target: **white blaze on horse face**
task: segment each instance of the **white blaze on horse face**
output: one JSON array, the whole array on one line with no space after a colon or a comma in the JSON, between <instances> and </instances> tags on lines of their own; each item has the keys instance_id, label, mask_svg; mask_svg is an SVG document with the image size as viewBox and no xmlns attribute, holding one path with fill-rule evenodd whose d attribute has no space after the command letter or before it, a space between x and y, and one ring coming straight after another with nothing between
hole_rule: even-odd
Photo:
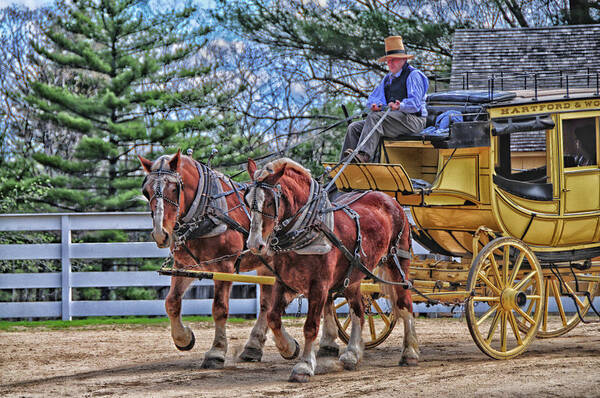
<instances>
[{"instance_id":1,"label":"white blaze on horse face","mask_svg":"<svg viewBox=\"0 0 600 398\"><path fill-rule=\"evenodd\" d=\"M153 230L152 235L154 239L159 247L163 247L166 238L163 227L164 209L164 202L162 196L163 195L155 196L156 206L154 213L153 224ZM165 181L161 178L156 178L153 189L154 189L154 193L159 192L163 192L164 186Z\"/></svg>"},{"instance_id":2,"label":"white blaze on horse face","mask_svg":"<svg viewBox=\"0 0 600 398\"><path fill-rule=\"evenodd\" d=\"M251 212L250 228L247 243L249 249L256 254L265 254L268 249L266 245L262 234L263 226L263 221L262 214L265 197L264 190L252 186L247 196L250 200Z\"/></svg>"}]
</instances>

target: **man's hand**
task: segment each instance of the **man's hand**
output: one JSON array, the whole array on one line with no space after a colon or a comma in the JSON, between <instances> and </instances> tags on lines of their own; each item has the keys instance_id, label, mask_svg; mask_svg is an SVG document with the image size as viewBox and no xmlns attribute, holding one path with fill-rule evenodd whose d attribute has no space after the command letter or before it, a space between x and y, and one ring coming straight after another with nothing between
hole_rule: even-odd
<instances>
[{"instance_id":1,"label":"man's hand","mask_svg":"<svg viewBox=\"0 0 600 398\"><path fill-rule=\"evenodd\" d=\"M388 105L391 109L395 111L395 110L399 110L401 103L399 100L394 101L396 102L390 102Z\"/></svg>"},{"instance_id":2,"label":"man's hand","mask_svg":"<svg viewBox=\"0 0 600 398\"><path fill-rule=\"evenodd\" d=\"M375 112L380 111L381 111L381 105L377 104L372 104L371 106L371 110Z\"/></svg>"}]
</instances>

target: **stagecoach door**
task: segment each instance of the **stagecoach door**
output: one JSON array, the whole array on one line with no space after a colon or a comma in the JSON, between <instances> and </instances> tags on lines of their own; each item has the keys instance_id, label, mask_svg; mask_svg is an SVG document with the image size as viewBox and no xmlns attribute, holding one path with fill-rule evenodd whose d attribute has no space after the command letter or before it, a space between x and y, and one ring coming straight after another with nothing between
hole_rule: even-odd
<instances>
[{"instance_id":1,"label":"stagecoach door","mask_svg":"<svg viewBox=\"0 0 600 398\"><path fill-rule=\"evenodd\" d=\"M565 114L560 114L559 133L561 140L562 165L560 165L562 171L561 186L561 215L563 215L563 227L560 240L562 244L573 244L597 241L600 234L599 216L600 202L600 111L589 112Z\"/></svg>"}]
</instances>

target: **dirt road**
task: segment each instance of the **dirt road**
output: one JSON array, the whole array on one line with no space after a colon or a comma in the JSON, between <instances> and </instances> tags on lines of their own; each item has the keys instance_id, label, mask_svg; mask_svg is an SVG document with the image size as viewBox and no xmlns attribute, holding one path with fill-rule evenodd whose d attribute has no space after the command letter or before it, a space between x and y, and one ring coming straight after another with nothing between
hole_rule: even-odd
<instances>
[{"instance_id":1,"label":"dirt road","mask_svg":"<svg viewBox=\"0 0 600 398\"><path fill-rule=\"evenodd\" d=\"M209 323L192 323L197 340L196 347L190 352L180 353L173 347L167 325L91 327L57 331L36 329L0 333L0 397L52 396L79 397L104 396L135 397L179 397L183 396L239 398L252 396L347 397L365 396L376 397L412 396L425 397L574 396L600 397L600 324L580 325L566 336L549 340L536 340L524 355L509 361L498 361L490 359L480 352L471 339L465 322L458 319L430 319L418 318L417 322L422 358L417 368L398 367L402 340L402 328L398 326L384 344L367 352L358 372L338 371L317 375L307 384L293 384L286 381L293 363L280 358L270 337L261 363L239 363L234 356L240 351L251 328L251 322L229 325L230 350L224 370L200 370L203 354L212 341L212 330ZM286 327L301 342L301 321L288 319Z\"/></svg>"}]
</instances>

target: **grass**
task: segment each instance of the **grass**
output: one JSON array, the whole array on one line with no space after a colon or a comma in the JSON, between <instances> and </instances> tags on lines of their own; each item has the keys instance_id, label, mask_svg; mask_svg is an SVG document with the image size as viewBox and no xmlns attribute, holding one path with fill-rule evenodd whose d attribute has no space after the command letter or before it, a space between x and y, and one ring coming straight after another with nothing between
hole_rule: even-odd
<instances>
[{"instance_id":1,"label":"grass","mask_svg":"<svg viewBox=\"0 0 600 398\"><path fill-rule=\"evenodd\" d=\"M141 325L164 324L168 324L169 321L167 317L158 317L154 318L144 317L90 317L82 319L77 319L69 321L55 320L33 321L0 321L0 331L18 331L24 328L39 328L57 330L91 326L120 325ZM213 323L212 317L208 316L183 316L184 322L202 322ZM238 318L229 318L227 322L234 323L239 323L248 322L248 319Z\"/></svg>"}]
</instances>

